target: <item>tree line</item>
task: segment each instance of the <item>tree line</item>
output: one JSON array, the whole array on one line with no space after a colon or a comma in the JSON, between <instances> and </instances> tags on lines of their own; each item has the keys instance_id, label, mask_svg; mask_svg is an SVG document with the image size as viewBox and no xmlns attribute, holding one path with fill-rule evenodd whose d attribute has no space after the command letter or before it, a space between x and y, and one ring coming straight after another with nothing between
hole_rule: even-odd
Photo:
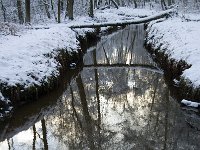
<instances>
[{"instance_id":1,"label":"tree line","mask_svg":"<svg viewBox=\"0 0 200 150\"><path fill-rule=\"evenodd\" d=\"M59 23L63 20L62 19L68 18L72 20L74 17L74 15L88 15L93 18L94 14L94 9L102 9L107 8L112 6L117 8L120 6L127 6L136 8L147 7L154 8L158 6L164 10L173 5L180 5L182 9L193 10L199 10L200 4L200 0L37 0L33 1L29 0L0 0L0 22L10 22L24 24L29 24L33 22L36 23L41 20L44 22L48 20L54 20Z\"/></svg>"}]
</instances>

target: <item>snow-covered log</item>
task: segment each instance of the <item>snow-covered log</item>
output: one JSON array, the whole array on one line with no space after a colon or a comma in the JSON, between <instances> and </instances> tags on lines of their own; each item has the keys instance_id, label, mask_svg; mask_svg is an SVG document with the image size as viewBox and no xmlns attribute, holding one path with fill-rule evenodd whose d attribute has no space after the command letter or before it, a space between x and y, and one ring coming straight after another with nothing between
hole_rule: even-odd
<instances>
[{"instance_id":1,"label":"snow-covered log","mask_svg":"<svg viewBox=\"0 0 200 150\"><path fill-rule=\"evenodd\" d=\"M100 27L115 26L121 26L133 24L138 24L145 23L155 20L162 18L169 15L169 14L174 12L177 11L173 8L174 9L169 9L167 10L154 15L140 19L135 20L131 20L118 22L110 22L104 23L106 22L102 23L89 24L79 25L75 25L69 27L71 28L96 28Z\"/></svg>"},{"instance_id":2,"label":"snow-covered log","mask_svg":"<svg viewBox=\"0 0 200 150\"><path fill-rule=\"evenodd\" d=\"M194 102L187 100L184 99L180 102L183 104L187 106L192 107L198 108L200 105L200 103Z\"/></svg>"}]
</instances>

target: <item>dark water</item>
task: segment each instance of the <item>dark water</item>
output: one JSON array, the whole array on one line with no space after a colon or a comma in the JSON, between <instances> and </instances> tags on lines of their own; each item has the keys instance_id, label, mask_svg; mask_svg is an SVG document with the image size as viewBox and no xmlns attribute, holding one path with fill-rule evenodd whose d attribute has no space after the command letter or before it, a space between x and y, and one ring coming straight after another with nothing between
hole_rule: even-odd
<instances>
[{"instance_id":1,"label":"dark water","mask_svg":"<svg viewBox=\"0 0 200 150\"><path fill-rule=\"evenodd\" d=\"M170 91L164 80L162 71L157 66L143 47L144 34L143 25L139 26L132 26L128 27L123 30L103 38L95 47L90 48L84 58L84 66L81 72L72 71L71 74L66 75L67 79L62 82L65 82L63 88L36 102L20 108L9 122L2 125L0 135L0 149L14 149L18 150L27 149L55 149L60 150L73 149L95 149L126 150L133 149L138 150L171 149L190 150L200 149L200 132L198 128L200 120L196 114L189 111L183 111L175 100L170 95Z\"/></svg>"}]
</instances>

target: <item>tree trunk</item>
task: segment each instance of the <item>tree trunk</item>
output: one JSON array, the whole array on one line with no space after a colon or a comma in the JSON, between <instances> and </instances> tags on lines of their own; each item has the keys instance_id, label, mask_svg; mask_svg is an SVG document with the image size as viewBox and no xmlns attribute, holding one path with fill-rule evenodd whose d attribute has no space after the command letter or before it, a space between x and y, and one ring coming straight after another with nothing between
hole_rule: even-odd
<instances>
[{"instance_id":1,"label":"tree trunk","mask_svg":"<svg viewBox=\"0 0 200 150\"><path fill-rule=\"evenodd\" d=\"M108 0L105 0L105 5L109 5L109 4Z\"/></svg>"},{"instance_id":2,"label":"tree trunk","mask_svg":"<svg viewBox=\"0 0 200 150\"><path fill-rule=\"evenodd\" d=\"M121 4L124 8L125 5L125 1L123 0L121 0Z\"/></svg>"},{"instance_id":3,"label":"tree trunk","mask_svg":"<svg viewBox=\"0 0 200 150\"><path fill-rule=\"evenodd\" d=\"M47 0L43 0L43 1L45 8L46 13L48 18L50 19L51 17L49 10L49 5Z\"/></svg>"},{"instance_id":4,"label":"tree trunk","mask_svg":"<svg viewBox=\"0 0 200 150\"><path fill-rule=\"evenodd\" d=\"M53 12L56 22L57 20L56 14L54 10L54 5L53 0L51 0L51 8Z\"/></svg>"},{"instance_id":5,"label":"tree trunk","mask_svg":"<svg viewBox=\"0 0 200 150\"><path fill-rule=\"evenodd\" d=\"M30 23L31 22L30 11L30 0L25 0L25 6L26 12L25 21L26 23Z\"/></svg>"},{"instance_id":6,"label":"tree trunk","mask_svg":"<svg viewBox=\"0 0 200 150\"><path fill-rule=\"evenodd\" d=\"M17 0L17 7L18 13L19 23L22 24L24 23L23 11L22 10L22 1L21 0Z\"/></svg>"},{"instance_id":7,"label":"tree trunk","mask_svg":"<svg viewBox=\"0 0 200 150\"><path fill-rule=\"evenodd\" d=\"M92 119L89 113L88 105L87 103L86 94L84 88L84 86L80 73L76 79L76 81L79 93L81 105L82 107L83 116L85 121L85 133L88 141L89 147L92 150L94 150L95 149L94 140L93 128L92 123Z\"/></svg>"},{"instance_id":8,"label":"tree trunk","mask_svg":"<svg viewBox=\"0 0 200 150\"><path fill-rule=\"evenodd\" d=\"M7 21L6 16L6 9L3 4L2 0L1 1L1 7L3 14L4 22L6 22Z\"/></svg>"},{"instance_id":9,"label":"tree trunk","mask_svg":"<svg viewBox=\"0 0 200 150\"><path fill-rule=\"evenodd\" d=\"M97 8L98 6L97 0L94 0L94 8Z\"/></svg>"},{"instance_id":10,"label":"tree trunk","mask_svg":"<svg viewBox=\"0 0 200 150\"><path fill-rule=\"evenodd\" d=\"M146 4L145 0L143 2L143 7L144 9Z\"/></svg>"},{"instance_id":11,"label":"tree trunk","mask_svg":"<svg viewBox=\"0 0 200 150\"><path fill-rule=\"evenodd\" d=\"M60 2L61 8L61 12L63 12L64 8L64 0L61 0Z\"/></svg>"},{"instance_id":12,"label":"tree trunk","mask_svg":"<svg viewBox=\"0 0 200 150\"><path fill-rule=\"evenodd\" d=\"M119 7L118 5L114 0L110 0L118 10Z\"/></svg>"},{"instance_id":13,"label":"tree trunk","mask_svg":"<svg viewBox=\"0 0 200 150\"><path fill-rule=\"evenodd\" d=\"M36 145L35 147L36 141L36 128L34 124L33 127L33 142L32 147L33 145L32 150L36 150Z\"/></svg>"},{"instance_id":14,"label":"tree trunk","mask_svg":"<svg viewBox=\"0 0 200 150\"><path fill-rule=\"evenodd\" d=\"M100 6L102 4L102 0L98 0L97 5Z\"/></svg>"},{"instance_id":15,"label":"tree trunk","mask_svg":"<svg viewBox=\"0 0 200 150\"><path fill-rule=\"evenodd\" d=\"M61 0L58 0L58 5L57 3L58 11L58 23L62 22L61 21Z\"/></svg>"},{"instance_id":16,"label":"tree trunk","mask_svg":"<svg viewBox=\"0 0 200 150\"><path fill-rule=\"evenodd\" d=\"M93 0L90 0L89 9L89 17L93 17L92 18L94 17L93 8Z\"/></svg>"},{"instance_id":17,"label":"tree trunk","mask_svg":"<svg viewBox=\"0 0 200 150\"><path fill-rule=\"evenodd\" d=\"M174 0L168 0L168 6L170 6L174 4Z\"/></svg>"},{"instance_id":18,"label":"tree trunk","mask_svg":"<svg viewBox=\"0 0 200 150\"><path fill-rule=\"evenodd\" d=\"M168 2L168 6L171 6L172 5L171 0L166 1Z\"/></svg>"},{"instance_id":19,"label":"tree trunk","mask_svg":"<svg viewBox=\"0 0 200 150\"><path fill-rule=\"evenodd\" d=\"M47 137L47 131L45 122L44 117L41 121L42 129L43 139L44 149L47 150L48 150L48 146Z\"/></svg>"},{"instance_id":20,"label":"tree trunk","mask_svg":"<svg viewBox=\"0 0 200 150\"><path fill-rule=\"evenodd\" d=\"M119 0L116 0L116 2L118 5L119 7L120 3Z\"/></svg>"},{"instance_id":21,"label":"tree trunk","mask_svg":"<svg viewBox=\"0 0 200 150\"><path fill-rule=\"evenodd\" d=\"M161 0L161 6L163 10L166 10L167 8L167 4L166 6L165 0Z\"/></svg>"},{"instance_id":22,"label":"tree trunk","mask_svg":"<svg viewBox=\"0 0 200 150\"><path fill-rule=\"evenodd\" d=\"M183 0L184 7L186 7L188 4L188 0Z\"/></svg>"},{"instance_id":23,"label":"tree trunk","mask_svg":"<svg viewBox=\"0 0 200 150\"><path fill-rule=\"evenodd\" d=\"M98 125L97 123L98 138L96 139L98 139L97 146L98 144L98 149L102 149L101 146L101 141L100 139L101 135L100 131L101 131L100 127L101 123L101 110L100 103L99 88L99 84L98 69L96 68L94 69L95 77L96 87L96 91L97 107L97 112L98 116L97 114L98 118L97 121ZM93 58L94 66L97 65L96 52L96 48L93 52Z\"/></svg>"},{"instance_id":24,"label":"tree trunk","mask_svg":"<svg viewBox=\"0 0 200 150\"><path fill-rule=\"evenodd\" d=\"M136 0L134 0L134 4L135 8L137 8L137 4Z\"/></svg>"},{"instance_id":25,"label":"tree trunk","mask_svg":"<svg viewBox=\"0 0 200 150\"><path fill-rule=\"evenodd\" d=\"M73 20L73 8L74 0L67 0L67 8L68 16L70 20Z\"/></svg>"}]
</instances>

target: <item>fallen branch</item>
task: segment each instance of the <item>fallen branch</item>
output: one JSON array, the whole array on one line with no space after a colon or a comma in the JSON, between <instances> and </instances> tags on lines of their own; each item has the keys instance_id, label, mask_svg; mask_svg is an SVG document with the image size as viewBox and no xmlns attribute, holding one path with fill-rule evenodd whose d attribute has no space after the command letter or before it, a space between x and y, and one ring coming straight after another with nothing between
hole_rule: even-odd
<instances>
[{"instance_id":1,"label":"fallen branch","mask_svg":"<svg viewBox=\"0 0 200 150\"><path fill-rule=\"evenodd\" d=\"M145 23L155 20L162 18L169 15L169 14L174 12L177 11L173 8L174 9L169 9L158 14L147 17L140 19L135 20L131 20L120 22L104 23L106 22L102 23L87 24L81 25L75 25L69 27L71 28L96 28L100 27L115 26L123 26L133 24L138 24Z\"/></svg>"}]
</instances>

